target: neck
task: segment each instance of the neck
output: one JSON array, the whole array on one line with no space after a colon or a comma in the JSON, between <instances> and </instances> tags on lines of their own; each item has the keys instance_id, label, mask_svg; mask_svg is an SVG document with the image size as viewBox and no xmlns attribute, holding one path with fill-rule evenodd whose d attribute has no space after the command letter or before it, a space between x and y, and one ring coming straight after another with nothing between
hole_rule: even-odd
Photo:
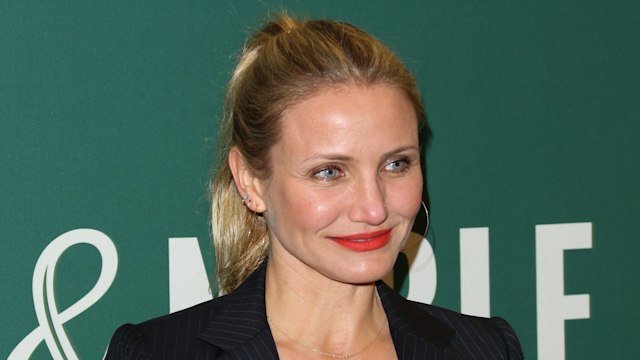
<instances>
[{"instance_id":1,"label":"neck","mask_svg":"<svg viewBox=\"0 0 640 360\"><path fill-rule=\"evenodd\" d=\"M287 345L318 349L322 352L337 354L348 354L359 351L375 338L386 323L386 317L377 293L375 283L354 285L333 281L312 271L306 272L295 271L285 264L273 259L268 263L265 292L267 311L272 327L279 331L272 331L277 344Z\"/></svg>"}]
</instances>

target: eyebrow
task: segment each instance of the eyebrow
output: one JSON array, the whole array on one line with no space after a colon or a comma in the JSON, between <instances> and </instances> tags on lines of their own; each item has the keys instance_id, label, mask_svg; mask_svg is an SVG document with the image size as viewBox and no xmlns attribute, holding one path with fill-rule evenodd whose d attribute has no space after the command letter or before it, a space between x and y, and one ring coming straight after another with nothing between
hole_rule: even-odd
<instances>
[{"instance_id":1,"label":"eyebrow","mask_svg":"<svg viewBox=\"0 0 640 360\"><path fill-rule=\"evenodd\" d=\"M304 160L303 163L307 163L316 160L326 160L344 162L349 162L353 160L353 157L346 155L338 153L328 153L324 154L320 153L312 156ZM420 150L418 146L410 145L408 146L403 146L383 154L381 158L386 158L399 153L409 150L414 150L419 152Z\"/></svg>"}]
</instances>

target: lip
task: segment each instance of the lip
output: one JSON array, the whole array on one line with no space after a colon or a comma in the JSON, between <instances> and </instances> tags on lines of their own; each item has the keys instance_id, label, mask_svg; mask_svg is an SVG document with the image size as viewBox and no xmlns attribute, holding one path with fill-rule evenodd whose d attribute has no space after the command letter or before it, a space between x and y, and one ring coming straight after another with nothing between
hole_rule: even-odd
<instances>
[{"instance_id":1,"label":"lip","mask_svg":"<svg viewBox=\"0 0 640 360\"><path fill-rule=\"evenodd\" d=\"M390 238L391 229L385 229L369 233L362 233L343 236L330 237L330 239L342 246L357 252L363 252L376 250L382 248L389 242Z\"/></svg>"}]
</instances>

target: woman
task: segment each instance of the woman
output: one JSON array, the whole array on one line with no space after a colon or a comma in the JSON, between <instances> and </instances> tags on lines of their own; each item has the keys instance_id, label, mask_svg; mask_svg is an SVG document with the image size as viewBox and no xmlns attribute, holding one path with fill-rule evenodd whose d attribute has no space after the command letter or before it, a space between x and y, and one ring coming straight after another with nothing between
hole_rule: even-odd
<instances>
[{"instance_id":1,"label":"woman","mask_svg":"<svg viewBox=\"0 0 640 360\"><path fill-rule=\"evenodd\" d=\"M220 290L228 295L167 316L136 325L124 325L114 335L106 359L278 359L334 358L387 359L522 359L522 353L514 332L504 320L468 317L450 311L405 300L379 281L391 268L408 237L416 215L421 208L423 178L420 163L421 152L419 130L427 131L425 114L414 79L393 53L372 37L348 24L328 21L297 21L284 15L257 32L246 45L228 87L221 137L220 165L212 187L212 221Z\"/></svg>"}]
</instances>

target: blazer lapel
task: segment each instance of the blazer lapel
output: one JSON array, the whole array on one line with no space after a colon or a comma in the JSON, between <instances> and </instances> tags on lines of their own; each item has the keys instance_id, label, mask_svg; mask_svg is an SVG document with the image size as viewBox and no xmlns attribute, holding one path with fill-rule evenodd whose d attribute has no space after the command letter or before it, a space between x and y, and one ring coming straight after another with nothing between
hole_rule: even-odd
<instances>
[{"instance_id":1,"label":"blazer lapel","mask_svg":"<svg viewBox=\"0 0 640 360\"><path fill-rule=\"evenodd\" d=\"M208 325L200 335L200 339L218 348L218 359L278 359L276 347L266 318L265 293L265 272L267 267L263 264L234 292L224 297L224 302L212 315Z\"/></svg>"},{"instance_id":2,"label":"blazer lapel","mask_svg":"<svg viewBox=\"0 0 640 360\"><path fill-rule=\"evenodd\" d=\"M200 339L214 346L216 359L278 359L276 346L266 318L265 289L266 261L234 292L219 299L225 301L212 311L208 325L200 335ZM399 359L429 359L448 360L459 359L449 345L456 332L449 326L423 311L411 302L403 298L380 280L376 286L387 315L392 336Z\"/></svg>"},{"instance_id":3,"label":"blazer lapel","mask_svg":"<svg viewBox=\"0 0 640 360\"><path fill-rule=\"evenodd\" d=\"M411 302L405 299L380 280L377 287L383 306L387 315L392 336L399 360L406 359L458 359L459 357L448 348L451 341L455 335L455 331L446 324L423 311Z\"/></svg>"}]
</instances>

